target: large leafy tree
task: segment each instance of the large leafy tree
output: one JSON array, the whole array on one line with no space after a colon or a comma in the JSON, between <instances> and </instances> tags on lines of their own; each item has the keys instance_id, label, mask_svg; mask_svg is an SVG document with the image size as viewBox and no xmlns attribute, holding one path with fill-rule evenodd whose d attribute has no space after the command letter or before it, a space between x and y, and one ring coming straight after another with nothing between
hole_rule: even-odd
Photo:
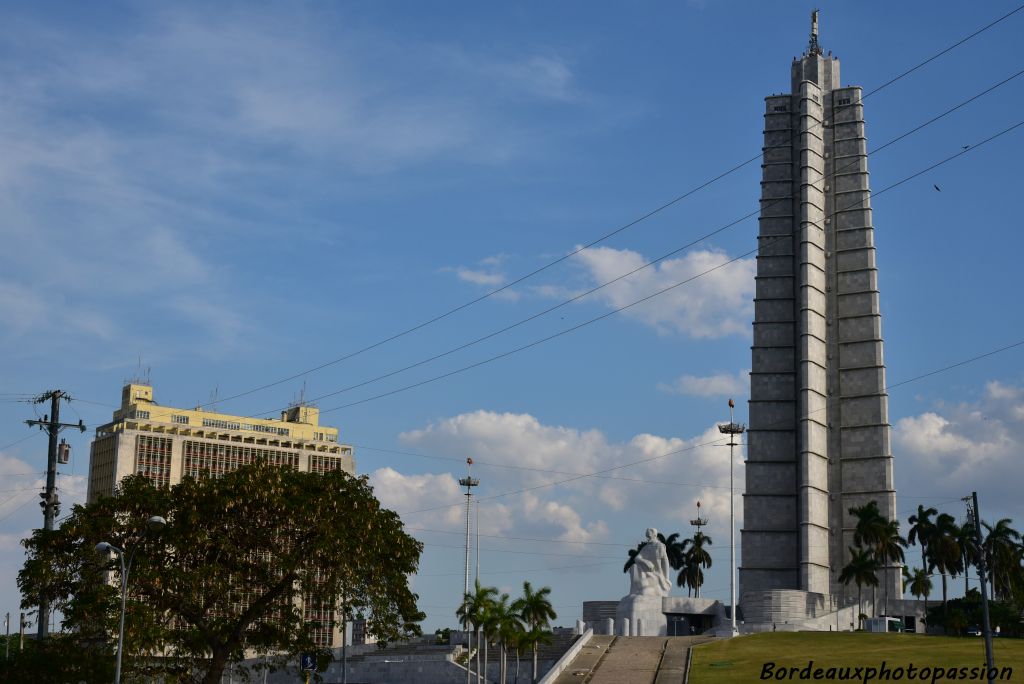
<instances>
[{"instance_id":1,"label":"large leafy tree","mask_svg":"<svg viewBox=\"0 0 1024 684\"><path fill-rule=\"evenodd\" d=\"M186 479L171 488L156 488L142 476L123 479L115 495L75 509L57 531L38 531L25 541L27 561L18 578L25 608L33 605L44 590L54 607L64 615L64 626L86 645L110 641L116 632L120 562L95 553L97 543L106 541L133 554L125 636L125 673L158 664L167 679L216 683L227 665L242 659L246 651L262 654L291 654L316 648L301 603L330 608L342 601L359 606L368 619L368 631L384 641L415 633L422 618L407 579L417 569L422 545L404 532L398 515L381 507L365 477L354 477L339 471L319 475L259 464L216 478ZM151 514L165 516L169 525L159 534L143 535L145 522Z\"/></svg>"}]
</instances>

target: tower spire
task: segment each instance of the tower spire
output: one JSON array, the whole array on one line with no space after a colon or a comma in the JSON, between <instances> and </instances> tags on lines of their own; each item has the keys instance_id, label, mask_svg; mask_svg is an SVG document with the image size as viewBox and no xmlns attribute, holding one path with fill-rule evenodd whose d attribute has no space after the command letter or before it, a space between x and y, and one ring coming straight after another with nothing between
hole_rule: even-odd
<instances>
[{"instance_id":1,"label":"tower spire","mask_svg":"<svg viewBox=\"0 0 1024 684\"><path fill-rule=\"evenodd\" d=\"M811 30L809 43L808 54L814 55L816 54L820 55L822 52L821 48L818 42L818 19L819 11L818 9L814 9L811 14Z\"/></svg>"}]
</instances>

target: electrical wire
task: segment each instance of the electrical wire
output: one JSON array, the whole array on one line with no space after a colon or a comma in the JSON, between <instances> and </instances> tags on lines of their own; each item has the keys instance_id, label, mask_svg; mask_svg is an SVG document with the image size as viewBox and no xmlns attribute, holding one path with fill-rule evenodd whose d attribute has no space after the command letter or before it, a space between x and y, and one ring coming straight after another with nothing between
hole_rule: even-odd
<instances>
[{"instance_id":1,"label":"electrical wire","mask_svg":"<svg viewBox=\"0 0 1024 684\"><path fill-rule=\"evenodd\" d=\"M583 474L568 478L547 483L478 498L479 501L491 500L554 486L621 469L654 461L707 446L711 446L722 443L723 438L706 442L628 463L615 466L587 474ZM886 392L912 383L977 361L1013 349L1024 346L1024 339L977 355L968 359L889 385L885 388ZM398 513L402 515L407 515L445 509L463 505L461 502ZM842 399L827 400L825 406L810 412L806 415L812 415L833 406ZM776 427L784 424L779 422Z\"/></svg>"},{"instance_id":2,"label":"electrical wire","mask_svg":"<svg viewBox=\"0 0 1024 684\"><path fill-rule=\"evenodd\" d=\"M292 375L219 399L217 403L231 401L291 381L345 361L417 331L498 294L634 226L662 212L703 189L741 169L762 157L762 152L709 179L669 201L576 249L480 296L475 298L411 327L356 350ZM892 78L861 97L861 102L994 27L1024 9L1021 5ZM209 406L212 401L197 407Z\"/></svg>"},{"instance_id":3,"label":"electrical wire","mask_svg":"<svg viewBox=\"0 0 1024 684\"><path fill-rule=\"evenodd\" d=\"M781 198L766 203L762 201L756 209L656 258L647 261L629 271L520 320L465 343L400 368L313 398L308 401L313 403L366 386L443 358L505 333L587 297L599 291L695 246L779 204L790 202L791 198ZM909 130L886 142L865 156L869 157L882 151L983 97L1024 74L1024 70L1020 70ZM859 166L861 162L858 158L824 176L822 182L830 180L847 170ZM274 415L286 407L278 407L254 415L258 416Z\"/></svg>"},{"instance_id":4,"label":"electrical wire","mask_svg":"<svg viewBox=\"0 0 1024 684\"><path fill-rule=\"evenodd\" d=\"M359 405L404 392L451 377L505 358L548 342L574 332L639 305L718 270L732 263L756 253L765 246L784 239L791 239L792 233L770 240L766 240L759 246L688 278L656 291L632 302L560 331L482 360L430 378L358 400L319 411L321 415ZM873 199L918 177L977 149L1024 125L1023 120L1001 131L961 150L870 195L867 199ZM852 204L843 210L851 209L857 205Z\"/></svg>"}]
</instances>

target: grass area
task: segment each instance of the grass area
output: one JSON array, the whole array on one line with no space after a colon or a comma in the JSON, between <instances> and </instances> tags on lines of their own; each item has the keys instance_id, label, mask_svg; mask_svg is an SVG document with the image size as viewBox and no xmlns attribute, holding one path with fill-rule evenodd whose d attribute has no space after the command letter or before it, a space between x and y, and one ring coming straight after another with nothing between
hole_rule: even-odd
<instances>
[{"instance_id":1,"label":"grass area","mask_svg":"<svg viewBox=\"0 0 1024 684\"><path fill-rule=\"evenodd\" d=\"M971 677L970 668L985 666L984 643L981 637L946 637L904 634L804 632L776 633L759 634L718 641L696 647L693 652L689 681L693 684L712 684L720 682L760 682L766 663L775 663L775 670L764 681L805 681L814 677L816 667L824 669L817 681L834 681L842 678L845 666L850 668L846 681L880 681L880 673L868 678L870 668L881 669L883 662L889 670L904 667L903 681L986 681L984 675ZM997 638L994 642L994 660L997 668L1012 667L1011 681L1024 681L1024 640ZM911 677L907 669L911 664L919 671L923 668L968 668L966 672L954 671L953 676L919 679L919 673ZM777 676L778 668L806 668L810 660L814 662L803 679L798 672L784 678ZM830 674L828 668L840 668ZM863 668L859 674L854 668Z\"/></svg>"}]
</instances>

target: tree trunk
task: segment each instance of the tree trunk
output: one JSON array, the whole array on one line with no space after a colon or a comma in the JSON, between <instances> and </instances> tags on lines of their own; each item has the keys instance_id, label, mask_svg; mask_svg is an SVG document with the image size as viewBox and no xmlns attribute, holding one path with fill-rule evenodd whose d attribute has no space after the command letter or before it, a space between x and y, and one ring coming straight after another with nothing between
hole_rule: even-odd
<instances>
[{"instance_id":1,"label":"tree trunk","mask_svg":"<svg viewBox=\"0 0 1024 684\"><path fill-rule=\"evenodd\" d=\"M485 636L483 641L484 655L483 666L483 670L482 674L484 679L484 683L486 684L487 680L488 657L488 651L489 639Z\"/></svg>"},{"instance_id":2,"label":"tree trunk","mask_svg":"<svg viewBox=\"0 0 1024 684\"><path fill-rule=\"evenodd\" d=\"M476 630L477 642L476 663L477 677L477 684L481 684L482 680L481 663L481 648L483 644L483 638L481 630L477 626Z\"/></svg>"},{"instance_id":3,"label":"tree trunk","mask_svg":"<svg viewBox=\"0 0 1024 684\"><path fill-rule=\"evenodd\" d=\"M883 615L887 617L889 613L888 598L888 586L887 582L888 566L883 568L883 581L885 582L884 593L884 602ZM888 632L888 625L886 630Z\"/></svg>"},{"instance_id":4,"label":"tree trunk","mask_svg":"<svg viewBox=\"0 0 1024 684\"><path fill-rule=\"evenodd\" d=\"M220 684L228 660L229 650L222 646L218 648L214 648L208 671L202 680L202 684Z\"/></svg>"},{"instance_id":5,"label":"tree trunk","mask_svg":"<svg viewBox=\"0 0 1024 684\"><path fill-rule=\"evenodd\" d=\"M858 582L858 601L857 614L855 620L858 629L862 628L861 620L860 616L862 612L862 587Z\"/></svg>"},{"instance_id":6,"label":"tree trunk","mask_svg":"<svg viewBox=\"0 0 1024 684\"><path fill-rule=\"evenodd\" d=\"M518 646L516 649L516 672L515 677L514 684L519 684L520 664L520 649Z\"/></svg>"},{"instance_id":7,"label":"tree trunk","mask_svg":"<svg viewBox=\"0 0 1024 684\"><path fill-rule=\"evenodd\" d=\"M536 684L537 680L538 662L538 647L535 643L533 647L532 670L532 674L531 683Z\"/></svg>"},{"instance_id":8,"label":"tree trunk","mask_svg":"<svg viewBox=\"0 0 1024 684\"><path fill-rule=\"evenodd\" d=\"M947 587L947 580L945 572L943 572L942 575L943 604L944 615L948 617Z\"/></svg>"}]
</instances>

